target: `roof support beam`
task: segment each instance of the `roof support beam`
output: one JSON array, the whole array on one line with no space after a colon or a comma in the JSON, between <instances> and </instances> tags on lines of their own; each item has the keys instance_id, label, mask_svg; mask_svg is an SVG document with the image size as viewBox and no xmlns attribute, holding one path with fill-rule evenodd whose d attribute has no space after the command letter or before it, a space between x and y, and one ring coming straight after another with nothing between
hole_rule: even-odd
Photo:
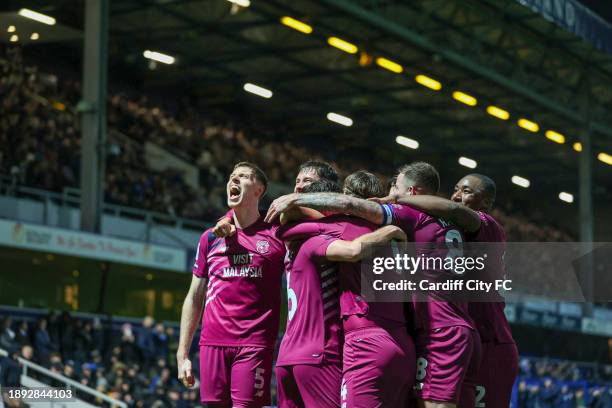
<instances>
[{"instance_id":1,"label":"roof support beam","mask_svg":"<svg viewBox=\"0 0 612 408\"><path fill-rule=\"evenodd\" d=\"M406 27L393 22L377 14L356 5L346 0L322 0L320 1L343 12L371 26L411 43L420 48L439 55L458 66L474 73L533 101L543 107L575 122L583 124L584 120L581 114L546 97L513 80L506 77L493 70L481 65L458 53L435 44L418 33ZM592 129L605 135L612 136L612 128L602 123L592 121Z\"/></svg>"}]
</instances>

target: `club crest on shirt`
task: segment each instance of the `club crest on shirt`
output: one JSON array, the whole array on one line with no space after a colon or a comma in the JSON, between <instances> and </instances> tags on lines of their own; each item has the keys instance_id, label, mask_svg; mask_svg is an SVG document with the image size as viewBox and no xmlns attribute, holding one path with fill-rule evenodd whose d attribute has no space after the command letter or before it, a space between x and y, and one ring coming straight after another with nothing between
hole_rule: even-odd
<instances>
[{"instance_id":1,"label":"club crest on shirt","mask_svg":"<svg viewBox=\"0 0 612 408\"><path fill-rule=\"evenodd\" d=\"M258 240L256 244L256 248L257 252L261 254L265 254L269 252L270 245L268 241L266 240Z\"/></svg>"}]
</instances>

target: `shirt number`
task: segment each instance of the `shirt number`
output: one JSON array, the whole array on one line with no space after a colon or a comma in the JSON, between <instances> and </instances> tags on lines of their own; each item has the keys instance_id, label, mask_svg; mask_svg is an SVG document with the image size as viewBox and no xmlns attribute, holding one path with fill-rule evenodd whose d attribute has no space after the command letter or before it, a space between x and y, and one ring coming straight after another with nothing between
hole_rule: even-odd
<instances>
[{"instance_id":1,"label":"shirt number","mask_svg":"<svg viewBox=\"0 0 612 408\"><path fill-rule=\"evenodd\" d=\"M445 235L445 243L448 250L447 256L453 258L459 257L463 256L463 242L461 234L458 230L453 229L447 231Z\"/></svg>"},{"instance_id":2,"label":"shirt number","mask_svg":"<svg viewBox=\"0 0 612 408\"><path fill-rule=\"evenodd\" d=\"M295 292L290 286L290 272L288 272L287 275L287 286L288 308L288 320L292 320L296 312L297 308L297 302L298 302L296 293Z\"/></svg>"},{"instance_id":3,"label":"shirt number","mask_svg":"<svg viewBox=\"0 0 612 408\"><path fill-rule=\"evenodd\" d=\"M258 397L262 397L264 393L265 379L263 375L265 373L265 369L261 368L256 368L255 375L254 387L256 391L255 396Z\"/></svg>"}]
</instances>

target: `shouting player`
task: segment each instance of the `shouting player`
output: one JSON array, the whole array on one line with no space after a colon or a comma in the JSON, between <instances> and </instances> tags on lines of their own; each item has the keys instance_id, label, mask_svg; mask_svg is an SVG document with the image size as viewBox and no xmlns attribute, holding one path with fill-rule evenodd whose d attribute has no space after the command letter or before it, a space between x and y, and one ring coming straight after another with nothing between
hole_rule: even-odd
<instances>
[{"instance_id":1,"label":"shouting player","mask_svg":"<svg viewBox=\"0 0 612 408\"><path fill-rule=\"evenodd\" d=\"M326 180L331 183L338 185L339 179L337 172L332 165L324 161L312 160L308 160L300 165L296 178L294 188L294 193L301 193L308 186L314 182L322 180ZM224 237L233 235L235 228L232 222L231 210L224 217L220 219L212 230L215 235L219 237ZM326 186L320 185L321 189Z\"/></svg>"},{"instance_id":2,"label":"shouting player","mask_svg":"<svg viewBox=\"0 0 612 408\"><path fill-rule=\"evenodd\" d=\"M418 398L425 407L456 407L460 397L464 380L468 371L477 371L480 358L480 340L469 315L467 302L447 298L444 292L431 292L427 302L414 302L414 321L417 333L416 337L417 361L416 377L417 383L415 387ZM454 244L463 240L463 234L452 224L407 206L392 204L381 204L353 197L326 193L328 194L293 194L281 197L273 202L265 219L272 220L280 213L296 206L302 206L322 210L340 212L358 216L380 225L394 223L405 231L409 239L417 243L427 243L431 249L426 255L442 258L447 257L450 251L458 251ZM433 166L422 162L416 162L401 168L397 177L396 185L399 194L435 194L439 189L439 175ZM447 272L442 270L427 270L423 273L443 276ZM452 247L445 248L449 243Z\"/></svg>"},{"instance_id":3,"label":"shouting player","mask_svg":"<svg viewBox=\"0 0 612 408\"><path fill-rule=\"evenodd\" d=\"M339 306L338 261L357 261L366 247L363 243L373 244L385 242L393 238L405 240L405 234L397 227L389 226L372 232L374 226L360 219L352 227L346 221L347 216L332 216L318 220L285 225L279 229L278 236L287 241L288 249L286 261L287 287L289 305L287 328L282 340L277 363L277 376L279 407L326 407L335 408L341 406L342 348L342 331ZM304 188L305 192L334 184L325 179ZM355 366L371 361L363 358L362 353L356 351L352 358L358 360ZM343 383L342 396L346 407L346 388ZM369 334L368 342L377 340L375 334ZM399 347L392 342L384 345ZM393 351L389 351L383 356L392 355Z\"/></svg>"},{"instance_id":4,"label":"shouting player","mask_svg":"<svg viewBox=\"0 0 612 408\"><path fill-rule=\"evenodd\" d=\"M190 345L204 307L200 340L200 385L201 401L211 407L261 407L270 404L270 383L273 353L279 325L281 281L285 248L282 242L275 237L276 230L262 220L257 206L267 187L267 180L263 172L256 166L247 162L240 162L235 166L227 184L227 204L233 211L233 221L237 232L231 237L217 238L210 229L204 232L199 241L191 284L182 309L179 346L177 352L178 378L187 386L192 386L194 382L192 367L189 358Z\"/></svg>"},{"instance_id":5,"label":"shouting player","mask_svg":"<svg viewBox=\"0 0 612 408\"><path fill-rule=\"evenodd\" d=\"M437 216L449 219L464 230L468 241L495 243L487 250L486 277L503 279L505 273L503 259L506 239L504 229L490 214L496 195L496 186L493 180L482 174L469 174L461 179L456 185L450 201L439 197L431 196L399 196L391 194L381 201L405 204ZM462 396L460 404L461 408L507 408L510 403L513 384L518 372L518 351L511 333L510 326L504 313L505 304L502 296L498 294L498 302L469 302L469 312L479 332L482 344L482 359L475 381L475 389L469 390Z\"/></svg>"}]
</instances>

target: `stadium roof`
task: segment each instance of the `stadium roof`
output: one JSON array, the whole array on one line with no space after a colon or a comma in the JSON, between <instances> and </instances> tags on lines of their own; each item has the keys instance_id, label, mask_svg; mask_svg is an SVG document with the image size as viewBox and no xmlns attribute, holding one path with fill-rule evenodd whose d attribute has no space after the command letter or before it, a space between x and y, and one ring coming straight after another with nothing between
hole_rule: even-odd
<instances>
[{"instance_id":1,"label":"stadium roof","mask_svg":"<svg viewBox=\"0 0 612 408\"><path fill-rule=\"evenodd\" d=\"M456 162L461 155L478 161L477 171L493 176L504 189L526 194L510 184L512 174L528 178L539 199L561 204L557 197L560 191L578 192L578 154L573 148L590 121L593 132L593 165L595 202L609 203L612 196L610 177L612 168L596 159L598 152L612 153L612 55L604 51L611 44L590 42L594 37L562 25L572 17L558 10L539 10L537 0L428 0L410 1L388 0L253 0L244 8L225 0L143 0L110 3L110 67L130 67L144 87L177 88L198 96L205 106L238 112L250 120L282 131L291 140L313 139L323 146L334 146L392 165L417 158L429 159L440 167L444 175L466 171ZM74 2L57 0L42 10L38 1L27 0L1 6L5 11L26 7L49 13L68 26L82 26L82 9L74 8ZM173 65L158 64L154 70L141 55L146 48L176 57ZM246 81L274 91L272 99L262 99L242 91ZM326 120L329 111L350 117L355 123L348 128ZM282 17L291 17L311 27L309 35L281 23ZM420 142L417 152L395 144L395 136L403 135ZM329 45L329 37L341 39L358 49L351 54ZM509 112L509 119L501 120L486 111L492 105ZM574 21L584 11L576 1L566 0L573 8ZM534 133L517 125L520 118L525 127L538 128ZM387 64L377 58L384 58L400 65ZM475 100L454 93L459 90Z\"/></svg>"}]
</instances>

